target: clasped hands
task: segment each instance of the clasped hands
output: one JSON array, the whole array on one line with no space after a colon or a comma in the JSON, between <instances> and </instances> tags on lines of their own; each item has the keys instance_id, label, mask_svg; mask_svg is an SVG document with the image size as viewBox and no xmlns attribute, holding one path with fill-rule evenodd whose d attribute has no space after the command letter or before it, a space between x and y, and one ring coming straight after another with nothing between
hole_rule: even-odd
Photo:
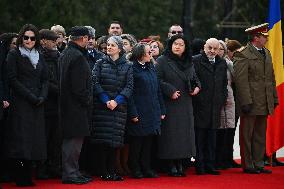
<instances>
[{"instance_id":1,"label":"clasped hands","mask_svg":"<svg viewBox=\"0 0 284 189\"><path fill-rule=\"evenodd\" d=\"M181 91L175 91L172 95L172 97L170 97L174 100L178 99L181 95L180 92ZM193 92L190 93L190 95L194 96L198 94L200 90L200 88L199 87L195 87L193 91Z\"/></svg>"},{"instance_id":2,"label":"clasped hands","mask_svg":"<svg viewBox=\"0 0 284 189\"><path fill-rule=\"evenodd\" d=\"M4 109L8 107L10 106L8 105L10 105L8 101L3 101L3 107Z\"/></svg>"},{"instance_id":3,"label":"clasped hands","mask_svg":"<svg viewBox=\"0 0 284 189\"><path fill-rule=\"evenodd\" d=\"M139 120L139 118L137 117L135 117L133 118L132 119L133 122L138 122ZM160 116L161 120L165 119L165 115L162 115Z\"/></svg>"},{"instance_id":4,"label":"clasped hands","mask_svg":"<svg viewBox=\"0 0 284 189\"><path fill-rule=\"evenodd\" d=\"M106 102L107 106L110 110L114 110L117 106L118 105L116 101L115 100L111 100Z\"/></svg>"}]
</instances>

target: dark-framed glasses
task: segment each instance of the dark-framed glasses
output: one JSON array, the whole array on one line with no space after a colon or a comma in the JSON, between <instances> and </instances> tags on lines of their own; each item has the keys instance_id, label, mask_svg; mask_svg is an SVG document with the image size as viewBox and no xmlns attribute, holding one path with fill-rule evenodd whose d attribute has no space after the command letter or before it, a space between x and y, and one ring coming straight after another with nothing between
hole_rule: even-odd
<instances>
[{"instance_id":1,"label":"dark-framed glasses","mask_svg":"<svg viewBox=\"0 0 284 189\"><path fill-rule=\"evenodd\" d=\"M182 34L184 32L180 31L173 31L170 33L175 34Z\"/></svg>"},{"instance_id":2,"label":"dark-framed glasses","mask_svg":"<svg viewBox=\"0 0 284 189\"><path fill-rule=\"evenodd\" d=\"M119 27L110 27L110 29L117 29L117 30L121 28Z\"/></svg>"},{"instance_id":3,"label":"dark-framed glasses","mask_svg":"<svg viewBox=\"0 0 284 189\"><path fill-rule=\"evenodd\" d=\"M24 35L23 38L25 40L29 40L30 38L31 41L35 41L36 39L36 37L34 36L28 36Z\"/></svg>"}]
</instances>

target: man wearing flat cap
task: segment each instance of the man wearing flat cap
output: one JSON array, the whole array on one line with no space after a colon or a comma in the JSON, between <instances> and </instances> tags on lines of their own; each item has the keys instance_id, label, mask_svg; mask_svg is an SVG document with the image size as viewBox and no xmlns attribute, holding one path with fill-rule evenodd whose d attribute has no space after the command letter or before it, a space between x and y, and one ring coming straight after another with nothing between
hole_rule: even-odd
<instances>
[{"instance_id":1,"label":"man wearing flat cap","mask_svg":"<svg viewBox=\"0 0 284 189\"><path fill-rule=\"evenodd\" d=\"M245 32L248 33L250 40L245 47L234 54L234 79L236 87L237 104L241 116L240 127L240 142L242 166L245 173L253 174L266 173L268 174L273 172L270 170L264 169L264 163L263 158L265 153L266 137L267 116L273 114L275 108L278 104L278 98L277 96L275 79L271 55L269 51L264 47L268 39L268 35L267 31L268 27L267 23L263 24L246 29Z\"/></svg>"},{"instance_id":2,"label":"man wearing flat cap","mask_svg":"<svg viewBox=\"0 0 284 189\"><path fill-rule=\"evenodd\" d=\"M57 45L56 41L59 36L55 32L48 29L43 29L39 31L40 35L40 42L41 46L40 51L42 53L48 68L48 77L49 81L48 90L48 96L44 107L45 111L45 124L46 130L47 152L47 162L39 162L37 166L37 173L36 177L39 179L44 179L48 177L55 178L59 177L61 174L61 141L61 131L59 127L58 120L58 94L59 90L58 83L58 59L60 55L59 51L57 49Z\"/></svg>"},{"instance_id":3,"label":"man wearing flat cap","mask_svg":"<svg viewBox=\"0 0 284 189\"><path fill-rule=\"evenodd\" d=\"M70 41L67 48L62 53L59 59L60 75L60 96L59 100L60 108L60 123L63 131L62 154L62 183L67 184L85 184L91 181L90 178L80 174L78 161L84 137L89 135L89 111L92 104L91 74L91 71L87 59L87 53L86 46L88 42L89 32L87 28L82 26L76 26L71 28L69 33L70 37Z\"/></svg>"}]
</instances>

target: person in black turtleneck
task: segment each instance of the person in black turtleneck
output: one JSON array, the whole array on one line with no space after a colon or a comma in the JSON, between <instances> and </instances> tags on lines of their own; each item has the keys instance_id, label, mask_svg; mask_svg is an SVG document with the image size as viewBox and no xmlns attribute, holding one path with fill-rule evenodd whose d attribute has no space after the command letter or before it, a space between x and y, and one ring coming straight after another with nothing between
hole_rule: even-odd
<instances>
[{"instance_id":1,"label":"person in black turtleneck","mask_svg":"<svg viewBox=\"0 0 284 189\"><path fill-rule=\"evenodd\" d=\"M89 32L87 28L82 26L75 26L70 29L70 41L67 48L62 53L58 61L60 74L59 83L59 117L63 135L62 148L62 184L85 184L91 181L92 179L83 175L79 170L79 166L78 162L84 137L89 135L89 111L92 104L92 96L91 71L87 59L87 53L86 46L88 42Z\"/></svg>"},{"instance_id":2,"label":"person in black turtleneck","mask_svg":"<svg viewBox=\"0 0 284 189\"><path fill-rule=\"evenodd\" d=\"M38 162L37 167L37 173L36 175L37 179L45 179L49 177L53 178L61 175L60 171L61 163L61 131L58 124L58 71L58 59L60 54L56 46L56 41L59 36L55 32L48 29L43 29L39 31L41 40L41 46L40 51L43 55L43 56L48 68L48 74L49 80L48 91L48 95L45 106L45 124L46 130L47 152L47 162Z\"/></svg>"},{"instance_id":3,"label":"person in black turtleneck","mask_svg":"<svg viewBox=\"0 0 284 189\"><path fill-rule=\"evenodd\" d=\"M157 157L166 161L168 166L168 174L175 177L186 176L184 170L182 163L182 160L189 157L195 156L195 145L194 122L192 102L192 96L197 95L201 87L200 83L195 73L193 65L191 61L191 55L188 42L183 35L178 34L171 37L168 42L165 50L162 56L157 59L157 65L156 65L158 77L160 81L161 88L164 98L167 113L165 120L163 120L161 128L161 136L158 137L158 146Z\"/></svg>"}]
</instances>

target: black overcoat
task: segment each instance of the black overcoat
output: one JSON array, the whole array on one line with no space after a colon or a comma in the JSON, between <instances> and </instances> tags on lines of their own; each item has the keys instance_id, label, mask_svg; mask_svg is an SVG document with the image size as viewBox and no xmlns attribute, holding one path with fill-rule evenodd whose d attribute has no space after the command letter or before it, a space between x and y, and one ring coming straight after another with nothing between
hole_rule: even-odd
<instances>
[{"instance_id":1,"label":"black overcoat","mask_svg":"<svg viewBox=\"0 0 284 189\"><path fill-rule=\"evenodd\" d=\"M90 131L90 112L92 100L91 71L87 59L87 50L86 50L73 42L70 42L67 47L62 53L58 61L60 69L60 82L59 86L60 90L59 99L60 124L63 131L63 138L67 138L80 137L88 136Z\"/></svg>"},{"instance_id":2,"label":"black overcoat","mask_svg":"<svg viewBox=\"0 0 284 189\"><path fill-rule=\"evenodd\" d=\"M60 55L59 51L55 50L49 50L45 48L42 48L41 51L45 60L46 64L48 68L48 80L49 78L48 94L47 99L45 103L45 116L58 116L58 103L59 89L58 82L59 74L58 67L59 69L58 63L58 59Z\"/></svg>"},{"instance_id":3,"label":"black overcoat","mask_svg":"<svg viewBox=\"0 0 284 189\"><path fill-rule=\"evenodd\" d=\"M193 62L195 69L196 74L200 81L202 86L202 90L193 98L195 125L196 128L207 128L216 129L220 127L221 108L223 107L226 101L227 97L227 66L226 61L218 56L216 56L214 65L210 63L205 53L203 53L193 57Z\"/></svg>"},{"instance_id":4,"label":"black overcoat","mask_svg":"<svg viewBox=\"0 0 284 189\"><path fill-rule=\"evenodd\" d=\"M190 94L189 84L187 79L193 78L195 74L193 65L182 71L176 66L176 62L167 56L163 55L157 59L157 65L156 65L158 76L160 82L166 108L166 118L162 121L161 132L161 136L158 137L158 157L162 159L180 159L195 156L195 145L194 122L192 102L192 98ZM173 100L171 97L175 91L180 91L181 96L177 100Z\"/></svg>"},{"instance_id":5,"label":"black overcoat","mask_svg":"<svg viewBox=\"0 0 284 189\"><path fill-rule=\"evenodd\" d=\"M5 147L5 153L7 157L16 159L39 160L46 158L45 124L44 119L44 108L43 104L37 105L39 101L39 97L46 99L48 91L48 75L47 68L42 55L40 54L38 63L35 70L28 57L21 55L19 49L15 49L10 51L7 58L7 74L9 82L11 96L9 109L8 122L6 130Z\"/></svg>"}]
</instances>

